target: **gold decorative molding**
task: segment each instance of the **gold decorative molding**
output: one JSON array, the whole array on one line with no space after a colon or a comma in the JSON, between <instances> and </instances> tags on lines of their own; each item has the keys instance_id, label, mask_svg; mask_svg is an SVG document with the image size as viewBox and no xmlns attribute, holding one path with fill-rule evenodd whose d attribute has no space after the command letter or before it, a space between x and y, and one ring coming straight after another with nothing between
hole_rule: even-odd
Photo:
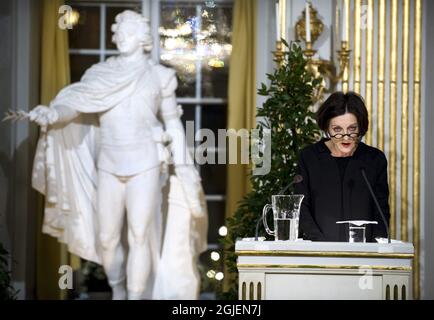
<instances>
[{"instance_id":1,"label":"gold decorative molding","mask_svg":"<svg viewBox=\"0 0 434 320\"><path fill-rule=\"evenodd\" d=\"M390 128L389 141L389 165L390 207L390 212L391 216L390 223L391 238L396 238L396 172L397 164L396 166L397 144L397 132L396 128L397 122L397 86L398 76L397 72L398 64L398 50L394 47L398 42L398 0L391 0L390 17L390 80L389 84L390 104L390 111L389 124Z\"/></svg>"},{"instance_id":2,"label":"gold decorative molding","mask_svg":"<svg viewBox=\"0 0 434 320\"><path fill-rule=\"evenodd\" d=\"M420 214L420 139L421 109L420 104L421 90L420 86L421 78L421 73L422 59L421 55L422 47L422 0L415 0L414 17L414 60L413 83L413 168L413 243L415 248L414 271L414 295L415 299L420 299Z\"/></svg>"},{"instance_id":3,"label":"gold decorative molding","mask_svg":"<svg viewBox=\"0 0 434 320\"><path fill-rule=\"evenodd\" d=\"M365 86L366 92L365 97L366 105L368 112L370 126L366 134L366 142L368 145L372 145L373 125L372 127L373 119L373 51L374 45L373 41L374 35L374 0L367 0L367 18L366 41L366 48L365 52L366 56L366 73Z\"/></svg>"},{"instance_id":4,"label":"gold decorative molding","mask_svg":"<svg viewBox=\"0 0 434 320\"><path fill-rule=\"evenodd\" d=\"M236 251L237 256L289 256L328 257L344 257L367 258L390 258L409 259L414 257L414 254L410 253L387 253L365 252L339 251L307 251L273 250L266 250L256 251L244 250Z\"/></svg>"},{"instance_id":5,"label":"gold decorative molding","mask_svg":"<svg viewBox=\"0 0 434 320\"><path fill-rule=\"evenodd\" d=\"M362 44L361 31L361 10L362 0L354 0L354 46L353 44L354 50L353 68L354 76L354 91L360 94L361 92L361 48Z\"/></svg>"},{"instance_id":6,"label":"gold decorative molding","mask_svg":"<svg viewBox=\"0 0 434 320\"><path fill-rule=\"evenodd\" d=\"M264 269L264 268L275 269L281 269L285 268L290 269L298 269L296 268L305 269L341 269L350 270L368 268L366 265L315 265L293 264L237 264L237 268L241 269L242 268L255 268L255 269L259 268ZM374 265L376 266L369 266L369 269L376 270L404 271L411 271L412 269L411 267L399 266L380 266Z\"/></svg>"},{"instance_id":7,"label":"gold decorative molding","mask_svg":"<svg viewBox=\"0 0 434 320\"><path fill-rule=\"evenodd\" d=\"M384 113L385 107L384 103L385 95L385 78L386 56L386 0L378 0L378 34L377 77L377 145L380 150L384 150Z\"/></svg>"},{"instance_id":8,"label":"gold decorative molding","mask_svg":"<svg viewBox=\"0 0 434 320\"><path fill-rule=\"evenodd\" d=\"M246 286L246 282L243 282L242 285L241 296L241 300L246 300L247 295L246 292L247 291L246 288L247 284Z\"/></svg>"},{"instance_id":9,"label":"gold decorative molding","mask_svg":"<svg viewBox=\"0 0 434 320\"><path fill-rule=\"evenodd\" d=\"M408 119L409 101L409 70L410 66L409 61L409 48L410 16L410 0L404 0L403 5L403 23L402 28L403 32L402 45L402 80L401 125L401 233L400 238L404 241L408 241L408 157L408 127L409 123Z\"/></svg>"},{"instance_id":10,"label":"gold decorative molding","mask_svg":"<svg viewBox=\"0 0 434 320\"><path fill-rule=\"evenodd\" d=\"M343 0L345 9L348 14L346 14L345 18L346 38L342 39L342 43L346 43L347 45L347 50L349 47L350 27L350 15L349 13L351 12L350 7L350 1L348 0ZM342 90L343 92L347 92L349 88L349 68L345 68L343 69L342 82Z\"/></svg>"}]
</instances>

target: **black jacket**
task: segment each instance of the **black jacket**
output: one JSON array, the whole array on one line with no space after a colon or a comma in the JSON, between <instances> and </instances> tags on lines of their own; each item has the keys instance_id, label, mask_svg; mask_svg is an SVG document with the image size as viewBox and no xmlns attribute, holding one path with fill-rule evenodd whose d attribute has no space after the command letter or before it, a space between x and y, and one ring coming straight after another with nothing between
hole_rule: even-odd
<instances>
[{"instance_id":1,"label":"black jacket","mask_svg":"<svg viewBox=\"0 0 434 320\"><path fill-rule=\"evenodd\" d=\"M368 226L366 230L366 241L373 242L377 236L386 237L386 230L380 214L377 209L361 173L363 167L388 224L390 216L388 201L389 193L387 175L387 161L384 152L360 142L346 168L342 185L337 163L331 154L324 139L303 149L300 154L297 172L303 177L303 181L295 185L295 193L305 195L302 202L300 216L300 234L303 238L318 241L348 241L348 224L336 224L336 221L345 220L376 220L379 224Z\"/></svg>"}]
</instances>

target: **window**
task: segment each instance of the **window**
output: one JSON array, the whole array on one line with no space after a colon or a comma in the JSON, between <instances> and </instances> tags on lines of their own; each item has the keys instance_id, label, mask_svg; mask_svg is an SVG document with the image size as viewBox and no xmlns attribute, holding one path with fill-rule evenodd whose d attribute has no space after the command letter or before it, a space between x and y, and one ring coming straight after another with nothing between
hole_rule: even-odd
<instances>
[{"instance_id":1,"label":"window","mask_svg":"<svg viewBox=\"0 0 434 320\"><path fill-rule=\"evenodd\" d=\"M184 109L183 122L193 121L195 132L203 127L214 131L217 145L217 130L226 128L227 106L227 88L229 65L229 59L231 52L232 10L232 1L152 1L152 5L158 4L158 16L153 15L151 19L158 19L159 27L154 30L154 44L161 44L156 49L154 58L159 59L162 64L172 67L176 70L178 79L177 99ZM116 15L124 10L129 9L141 12L142 1L76 1L68 2L79 15L78 24L69 32L71 71L71 82L79 81L85 70L92 65L118 53L115 46L111 41L112 33L110 28ZM211 258L211 253L221 249L218 243L220 227L224 225L225 210L226 164L217 164L217 154L219 150L217 146L206 152L216 159L215 164L197 165L206 195L209 214L209 226L208 235L209 251L201 256L201 270L204 290L212 290L213 273L208 272L216 263ZM198 140L194 146L190 146L192 152L203 142ZM220 258L220 271L223 264Z\"/></svg>"},{"instance_id":2,"label":"window","mask_svg":"<svg viewBox=\"0 0 434 320\"><path fill-rule=\"evenodd\" d=\"M178 100L185 110L184 121L194 121L196 129L204 128L211 129L217 138L217 129L226 127L228 66L231 50L230 37L232 8L230 4L221 4L213 8L206 6L205 2L172 2L161 2L161 13L159 33L160 39L160 62L176 69L179 85L177 94ZM198 167L201 173L210 211L210 227L221 226L223 222L217 218L224 210L225 182L225 166L217 164L206 164ZM217 242L217 238L210 229L209 243L212 248ZM218 147L210 152L218 152ZM202 142L198 140L196 147Z\"/></svg>"},{"instance_id":3,"label":"window","mask_svg":"<svg viewBox=\"0 0 434 320\"><path fill-rule=\"evenodd\" d=\"M105 60L109 57L118 53L115 46L111 41L112 35L111 26L117 14L127 9L141 11L141 1L124 1L119 3L105 2L73 1L66 2L79 14L78 22L69 33L69 38L71 74L71 82L79 81L85 70L94 64Z\"/></svg>"},{"instance_id":4,"label":"window","mask_svg":"<svg viewBox=\"0 0 434 320\"><path fill-rule=\"evenodd\" d=\"M227 88L229 64L229 58L232 50L231 41L232 19L232 2L219 2L217 6L208 5L206 1L161 1L160 6L160 21L159 25L160 51L160 63L176 68L179 84L177 97L184 110L183 122L194 121L196 131L202 128L211 129L217 138L217 129L226 128L227 108ZM202 278L203 289L211 291L216 277L216 269L222 270L222 261L215 262L211 259L212 253L219 252L221 248L218 243L219 236L219 228L224 225L225 211L226 170L225 164L218 164L216 159L215 164L205 164L197 167L201 174L209 211L208 252L201 256L201 261L207 272ZM210 158L217 159L218 147L207 151L212 154ZM203 141L197 141L195 145L196 149Z\"/></svg>"}]
</instances>

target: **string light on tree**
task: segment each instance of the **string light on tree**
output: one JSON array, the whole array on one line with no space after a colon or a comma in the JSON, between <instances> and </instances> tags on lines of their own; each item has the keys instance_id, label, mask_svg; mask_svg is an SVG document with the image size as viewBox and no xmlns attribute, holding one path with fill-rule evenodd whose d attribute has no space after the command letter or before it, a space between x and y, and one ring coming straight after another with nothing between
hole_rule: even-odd
<instances>
[{"instance_id":1,"label":"string light on tree","mask_svg":"<svg viewBox=\"0 0 434 320\"><path fill-rule=\"evenodd\" d=\"M211 278L215 278L216 274L216 273L215 271L211 269L211 270L208 271L206 275L208 276L206 277L213 279Z\"/></svg>"},{"instance_id":2,"label":"string light on tree","mask_svg":"<svg viewBox=\"0 0 434 320\"><path fill-rule=\"evenodd\" d=\"M224 278L224 274L222 272L218 272L215 276L215 279L219 281L220 281Z\"/></svg>"},{"instance_id":3,"label":"string light on tree","mask_svg":"<svg viewBox=\"0 0 434 320\"><path fill-rule=\"evenodd\" d=\"M224 237L225 236L227 235L227 227L225 226L223 226L219 228L219 235Z\"/></svg>"},{"instance_id":4,"label":"string light on tree","mask_svg":"<svg viewBox=\"0 0 434 320\"><path fill-rule=\"evenodd\" d=\"M218 261L220 258L220 254L218 252L214 251L212 252L211 253L211 259L214 261Z\"/></svg>"}]
</instances>

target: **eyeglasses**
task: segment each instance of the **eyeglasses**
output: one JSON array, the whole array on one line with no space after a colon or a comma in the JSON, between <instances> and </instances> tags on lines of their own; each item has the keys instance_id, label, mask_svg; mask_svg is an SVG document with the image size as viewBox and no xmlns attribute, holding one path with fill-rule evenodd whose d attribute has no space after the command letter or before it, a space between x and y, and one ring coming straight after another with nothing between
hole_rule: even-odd
<instances>
[{"instance_id":1,"label":"eyeglasses","mask_svg":"<svg viewBox=\"0 0 434 320\"><path fill-rule=\"evenodd\" d=\"M347 136L352 139L354 139L360 136L360 133L359 133L353 132L355 133L351 133L343 134L339 133L334 135L330 135L331 138L339 139L343 139L346 135Z\"/></svg>"}]
</instances>

